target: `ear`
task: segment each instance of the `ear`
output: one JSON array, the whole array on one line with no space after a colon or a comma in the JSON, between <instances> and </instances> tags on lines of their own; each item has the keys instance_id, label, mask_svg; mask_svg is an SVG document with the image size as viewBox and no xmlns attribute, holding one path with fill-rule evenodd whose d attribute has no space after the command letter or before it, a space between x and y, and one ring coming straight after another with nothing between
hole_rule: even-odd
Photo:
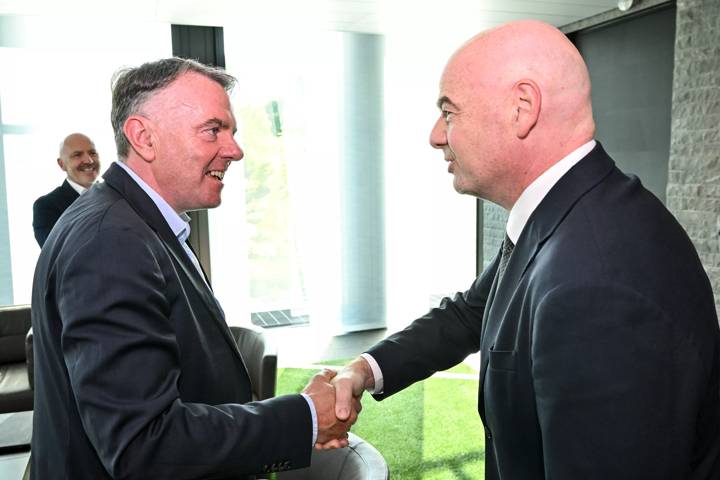
<instances>
[{"instance_id":1,"label":"ear","mask_svg":"<svg viewBox=\"0 0 720 480\"><path fill-rule=\"evenodd\" d=\"M541 94L540 89L536 83L529 79L522 79L515 84L512 89L513 107L513 125L516 136L520 139L526 138L535 126L538 120L541 108Z\"/></svg>"},{"instance_id":2,"label":"ear","mask_svg":"<svg viewBox=\"0 0 720 480\"><path fill-rule=\"evenodd\" d=\"M66 167L62 159L61 158L57 158L57 163L61 170L66 171L67 171Z\"/></svg>"},{"instance_id":3,"label":"ear","mask_svg":"<svg viewBox=\"0 0 720 480\"><path fill-rule=\"evenodd\" d=\"M141 158L147 162L152 162L156 157L156 153L153 144L153 130L154 124L149 118L138 115L131 115L125 122L123 126L123 131L131 147Z\"/></svg>"}]
</instances>

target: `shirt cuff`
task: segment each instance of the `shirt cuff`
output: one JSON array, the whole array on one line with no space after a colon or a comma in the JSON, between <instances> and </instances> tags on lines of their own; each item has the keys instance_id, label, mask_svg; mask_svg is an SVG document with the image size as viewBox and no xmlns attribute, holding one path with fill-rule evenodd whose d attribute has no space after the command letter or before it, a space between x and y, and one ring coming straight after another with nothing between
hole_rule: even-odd
<instances>
[{"instance_id":1,"label":"shirt cuff","mask_svg":"<svg viewBox=\"0 0 720 480\"><path fill-rule=\"evenodd\" d=\"M312 444L310 445L314 446L317 442L318 430L317 414L316 409L312 400L306 393L300 393L307 402L311 412L312 422L313 427Z\"/></svg>"},{"instance_id":2,"label":"shirt cuff","mask_svg":"<svg viewBox=\"0 0 720 480\"><path fill-rule=\"evenodd\" d=\"M366 353L362 353L360 356L365 359L368 363L371 369L374 379L374 388L365 390L369 393L374 395L383 393L384 385L382 372L377 362L370 354Z\"/></svg>"}]
</instances>

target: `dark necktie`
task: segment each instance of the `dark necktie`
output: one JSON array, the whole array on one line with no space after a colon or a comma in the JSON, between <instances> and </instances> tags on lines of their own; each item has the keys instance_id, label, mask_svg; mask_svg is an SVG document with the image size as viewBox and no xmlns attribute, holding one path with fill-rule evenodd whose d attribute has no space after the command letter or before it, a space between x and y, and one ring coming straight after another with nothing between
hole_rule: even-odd
<instances>
[{"instance_id":1,"label":"dark necktie","mask_svg":"<svg viewBox=\"0 0 720 480\"><path fill-rule=\"evenodd\" d=\"M505 271L511 255L515 246L506 233L502 246L502 250L500 262L498 269L497 275L499 284Z\"/></svg>"}]
</instances>

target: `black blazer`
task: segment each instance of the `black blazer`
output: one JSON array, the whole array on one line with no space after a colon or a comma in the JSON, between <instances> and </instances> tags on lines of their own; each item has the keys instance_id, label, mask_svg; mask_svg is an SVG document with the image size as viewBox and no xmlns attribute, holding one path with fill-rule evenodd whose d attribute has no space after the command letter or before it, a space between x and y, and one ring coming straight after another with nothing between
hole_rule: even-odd
<instances>
[{"instance_id":1,"label":"black blazer","mask_svg":"<svg viewBox=\"0 0 720 480\"><path fill-rule=\"evenodd\" d=\"M720 336L712 289L691 241L667 209L633 177L622 174L599 145L556 183L529 219L517 243L500 285L494 279L500 255L466 292L446 301L404 330L369 350L381 367L385 379L383 398L418 380L460 362L471 352L481 351L479 411L485 430L486 479L490 480L543 479L563 480L592 479L720 479Z\"/></svg>"},{"instance_id":2,"label":"black blazer","mask_svg":"<svg viewBox=\"0 0 720 480\"><path fill-rule=\"evenodd\" d=\"M33 205L33 227L35 237L40 247L42 248L50 232L57 221L62 214L79 196L78 192L65 180L61 185L49 193L38 198Z\"/></svg>"},{"instance_id":3,"label":"black blazer","mask_svg":"<svg viewBox=\"0 0 720 480\"><path fill-rule=\"evenodd\" d=\"M297 394L251 404L250 379L218 304L151 199L119 166L113 164L104 176L105 181L87 192L67 210L51 233L41 253L35 272L32 300L32 319L35 343L35 404L31 475L37 479L129 479L244 478L255 473L308 466L312 447L312 419L306 400Z\"/></svg>"}]
</instances>

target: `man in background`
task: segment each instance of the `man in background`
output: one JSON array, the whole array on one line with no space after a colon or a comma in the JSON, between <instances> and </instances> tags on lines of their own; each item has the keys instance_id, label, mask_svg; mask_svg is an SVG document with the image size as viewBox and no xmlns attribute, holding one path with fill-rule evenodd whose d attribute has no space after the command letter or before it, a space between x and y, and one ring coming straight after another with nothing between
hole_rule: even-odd
<instances>
[{"instance_id":1,"label":"man in background","mask_svg":"<svg viewBox=\"0 0 720 480\"><path fill-rule=\"evenodd\" d=\"M79 198L59 220L39 257L33 284L32 313L35 348L35 401L31 475L37 479L248 479L260 474L308 466L314 443L332 441L347 445L347 431L355 418L340 423L335 416L332 371L316 375L302 393L251 403L251 385L244 361L197 259L187 243L190 230L188 211L218 207L228 168L244 155L234 138L236 123L227 93L236 81L223 71L188 60L170 58L123 70L114 78L111 116L119 160L104 173L104 181Z\"/></svg>"},{"instance_id":2,"label":"man in background","mask_svg":"<svg viewBox=\"0 0 720 480\"><path fill-rule=\"evenodd\" d=\"M61 144L57 161L58 166L66 173L67 178L61 185L49 193L37 199L33 206L33 227L35 237L41 249L58 219L69 206L94 183L99 173L100 165L99 155L92 140L84 134L74 133L66 137Z\"/></svg>"},{"instance_id":3,"label":"man in background","mask_svg":"<svg viewBox=\"0 0 720 480\"><path fill-rule=\"evenodd\" d=\"M466 292L444 299L440 306L375 346L347 366L335 378L338 417L344 418L367 388L380 400L465 359L468 354L481 351L478 408L485 431L486 480L576 479L720 479L720 335L712 288L692 243L676 219L636 178L622 173L594 137L589 74L580 53L558 29L537 21L518 21L476 35L451 57L442 75L437 103L441 113L430 135L431 146L442 151L457 190L496 203L509 211L505 240L495 259Z\"/></svg>"}]
</instances>

